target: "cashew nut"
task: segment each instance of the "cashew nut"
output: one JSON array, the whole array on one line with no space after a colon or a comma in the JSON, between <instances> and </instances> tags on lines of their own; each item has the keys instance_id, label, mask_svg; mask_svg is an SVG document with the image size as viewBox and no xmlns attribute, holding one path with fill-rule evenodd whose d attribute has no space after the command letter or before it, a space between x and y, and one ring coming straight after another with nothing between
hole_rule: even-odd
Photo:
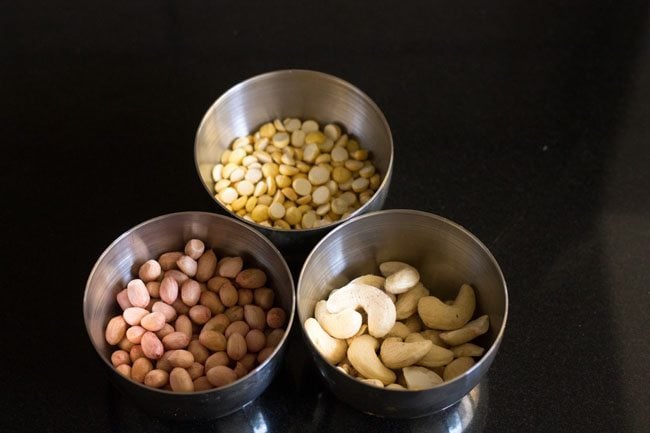
<instances>
[{"instance_id":1,"label":"cashew nut","mask_svg":"<svg viewBox=\"0 0 650 433\"><path fill-rule=\"evenodd\" d=\"M443 374L444 380L447 381L451 380L461 375L471 368L475 363L474 359L470 357L461 357L454 360L445 367Z\"/></svg>"},{"instance_id":2,"label":"cashew nut","mask_svg":"<svg viewBox=\"0 0 650 433\"><path fill-rule=\"evenodd\" d=\"M387 368L397 369L413 365L429 352L433 345L431 341L423 339L419 341L405 342L401 341L398 337L387 337L381 345L380 354L380 359Z\"/></svg>"},{"instance_id":3,"label":"cashew nut","mask_svg":"<svg viewBox=\"0 0 650 433\"><path fill-rule=\"evenodd\" d=\"M450 349L453 353L456 358L465 357L478 357L482 356L484 352L484 348L481 347L472 343L464 343L460 345L455 346Z\"/></svg>"},{"instance_id":4,"label":"cashew nut","mask_svg":"<svg viewBox=\"0 0 650 433\"><path fill-rule=\"evenodd\" d=\"M384 383L381 381L377 379L360 379L360 381L369 385L378 387L383 388L384 388Z\"/></svg>"},{"instance_id":5,"label":"cashew nut","mask_svg":"<svg viewBox=\"0 0 650 433\"><path fill-rule=\"evenodd\" d=\"M351 337L346 339L346 341L348 344L349 345L354 337L359 336L365 334L368 328L367 324L363 323L358 331L355 335Z\"/></svg>"},{"instance_id":6,"label":"cashew nut","mask_svg":"<svg viewBox=\"0 0 650 433\"><path fill-rule=\"evenodd\" d=\"M370 379L377 379L386 385L395 382L396 376L393 371L384 366L375 352L379 345L379 341L370 335L362 335L354 338L347 351L347 356L349 361L356 370L364 377Z\"/></svg>"},{"instance_id":7,"label":"cashew nut","mask_svg":"<svg viewBox=\"0 0 650 433\"><path fill-rule=\"evenodd\" d=\"M452 330L460 328L466 324L471 318L474 312L476 303L475 294L473 288L463 283L456 298L451 305L447 305L435 296L426 296L419 299L418 304L418 312L420 317L426 326L430 328L444 330Z\"/></svg>"},{"instance_id":8,"label":"cashew nut","mask_svg":"<svg viewBox=\"0 0 650 433\"><path fill-rule=\"evenodd\" d=\"M440 337L443 341L451 346L456 346L473 340L474 338L487 332L489 328L489 318L486 314L476 319L467 323L465 326L455 330L441 333Z\"/></svg>"},{"instance_id":9,"label":"cashew nut","mask_svg":"<svg viewBox=\"0 0 650 433\"><path fill-rule=\"evenodd\" d=\"M362 317L360 313L350 308L334 314L327 311L327 301L322 300L316 303L314 314L316 319L324 330L330 335L335 338L342 339L346 339L352 337L360 330L362 323Z\"/></svg>"},{"instance_id":10,"label":"cashew nut","mask_svg":"<svg viewBox=\"0 0 650 433\"><path fill-rule=\"evenodd\" d=\"M384 387L387 389L401 390L405 390L407 389L403 386L397 383L393 383L386 386Z\"/></svg>"},{"instance_id":11,"label":"cashew nut","mask_svg":"<svg viewBox=\"0 0 650 433\"><path fill-rule=\"evenodd\" d=\"M444 366L451 362L454 358L454 354L452 351L437 345L432 342L432 345L429 351L414 364L431 368ZM410 333L405 340L406 342L427 341L432 341L427 339L420 333Z\"/></svg>"},{"instance_id":12,"label":"cashew nut","mask_svg":"<svg viewBox=\"0 0 650 433\"><path fill-rule=\"evenodd\" d=\"M326 360L332 364L336 364L345 358L347 346L346 342L332 337L326 332L322 328L316 319L310 318L305 321L304 327L307 334L311 341L316 347L319 352Z\"/></svg>"},{"instance_id":13,"label":"cashew nut","mask_svg":"<svg viewBox=\"0 0 650 433\"><path fill-rule=\"evenodd\" d=\"M420 332L422 329L423 325L421 320L419 316L417 315L412 315L403 322L409 330L411 333L416 332Z\"/></svg>"},{"instance_id":14,"label":"cashew nut","mask_svg":"<svg viewBox=\"0 0 650 433\"><path fill-rule=\"evenodd\" d=\"M418 390L427 389L437 385L443 382L443 379L436 373L424 367L410 366L402 369L407 388L410 390Z\"/></svg>"},{"instance_id":15,"label":"cashew nut","mask_svg":"<svg viewBox=\"0 0 650 433\"><path fill-rule=\"evenodd\" d=\"M386 278L384 285L386 292L396 294L404 293L417 284L420 278L418 271L413 267L405 263L393 261L380 264L380 271Z\"/></svg>"},{"instance_id":16,"label":"cashew nut","mask_svg":"<svg viewBox=\"0 0 650 433\"><path fill-rule=\"evenodd\" d=\"M371 274L367 274L356 278L351 281L350 283L366 284L375 287L379 289L383 289L385 281L385 278L377 275Z\"/></svg>"},{"instance_id":17,"label":"cashew nut","mask_svg":"<svg viewBox=\"0 0 650 433\"><path fill-rule=\"evenodd\" d=\"M421 335L425 338L432 341L434 344L443 347L447 348L447 345L439 336L442 331L428 329L421 332Z\"/></svg>"},{"instance_id":18,"label":"cashew nut","mask_svg":"<svg viewBox=\"0 0 650 433\"><path fill-rule=\"evenodd\" d=\"M417 284L406 292L398 296L395 304L396 308L396 316L397 320L405 319L416 313L419 299L430 294L427 288L418 282Z\"/></svg>"},{"instance_id":19,"label":"cashew nut","mask_svg":"<svg viewBox=\"0 0 650 433\"><path fill-rule=\"evenodd\" d=\"M347 309L355 309L359 307L363 308L367 314L368 318L368 330L369 334L375 337L380 338L386 335L391 329L395 322L396 313L395 306L385 292L375 287L364 284L350 283L330 295L327 304L327 310L331 313L338 313Z\"/></svg>"},{"instance_id":20,"label":"cashew nut","mask_svg":"<svg viewBox=\"0 0 650 433\"><path fill-rule=\"evenodd\" d=\"M409 329L404 323L397 321L391 329L387 335L387 336L394 337L398 337L402 339L405 339L411 332Z\"/></svg>"}]
</instances>

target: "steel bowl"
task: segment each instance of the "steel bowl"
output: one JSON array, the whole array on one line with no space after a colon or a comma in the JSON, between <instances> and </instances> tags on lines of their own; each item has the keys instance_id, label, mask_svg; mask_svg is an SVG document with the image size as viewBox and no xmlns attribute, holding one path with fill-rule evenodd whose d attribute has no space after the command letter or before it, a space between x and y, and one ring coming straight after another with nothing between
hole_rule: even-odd
<instances>
[{"instance_id":1,"label":"steel bowl","mask_svg":"<svg viewBox=\"0 0 650 433\"><path fill-rule=\"evenodd\" d=\"M332 231L319 242L307 258L300 274L297 292L297 312L309 350L329 388L339 398L357 409L370 414L387 417L410 418L425 416L448 407L459 401L477 385L494 360L504 333L508 308L508 300L506 282L497 262L487 248L472 234L457 224L439 216L414 210L385 210L361 216L347 222ZM453 299L462 283L469 283L475 288L477 299L477 310L474 315L489 315L490 327L489 332L475 341L487 350L471 369L459 377L430 389L418 391L392 390L367 385L345 374L323 359L304 332L304 321L313 315L316 302L327 297L331 290L342 286L355 277L369 273L379 273L378 264L394 260L407 262L419 270L423 284L435 295L444 299Z\"/></svg>"},{"instance_id":2,"label":"steel bowl","mask_svg":"<svg viewBox=\"0 0 650 433\"><path fill-rule=\"evenodd\" d=\"M229 89L209 108L199 126L195 141L195 160L197 171L206 190L214 200L224 211L259 230L283 251L308 251L327 232L339 224L342 220L318 228L293 230L270 228L244 219L229 211L215 198L214 185L211 175L212 167L218 162L223 151L228 148L236 137L247 135L264 123L275 118L297 117L304 120L311 119L318 121L322 125L332 122L345 126L348 133L358 137L362 146L372 152L372 161L382 177L381 185L371 199L347 218L380 209L384 203L391 179L393 155L393 146L390 128L381 110L366 94L351 84L339 78L324 73L306 70L280 70L259 75L242 82Z\"/></svg>"},{"instance_id":3,"label":"steel bowl","mask_svg":"<svg viewBox=\"0 0 650 433\"><path fill-rule=\"evenodd\" d=\"M218 418L238 410L261 394L267 387L277 372L283 358L288 335L293 321L295 302L294 285L288 266L275 246L253 229L229 217L203 212L183 212L161 216L142 223L121 235L103 252L89 275L83 300L83 311L86 328L92 344L108 369L114 384L146 411L155 416L180 420ZM271 356L246 376L229 385L216 389L185 394L147 387L120 375L111 364L110 355L114 348L105 343L104 330L109 319L120 311L116 301L116 295L137 273L139 266L148 259L157 258L161 253L174 250L182 250L188 239L199 238L221 255L240 255L248 266L260 267L266 271L269 279L268 285L276 290L276 301L287 313L287 327L284 337Z\"/></svg>"}]
</instances>

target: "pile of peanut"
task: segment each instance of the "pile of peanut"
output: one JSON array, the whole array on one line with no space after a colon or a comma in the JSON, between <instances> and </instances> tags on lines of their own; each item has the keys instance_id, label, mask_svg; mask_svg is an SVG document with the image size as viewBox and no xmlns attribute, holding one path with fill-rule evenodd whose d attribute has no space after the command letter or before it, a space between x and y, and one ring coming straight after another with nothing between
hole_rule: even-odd
<instances>
[{"instance_id":1,"label":"pile of peanut","mask_svg":"<svg viewBox=\"0 0 650 433\"><path fill-rule=\"evenodd\" d=\"M388 389L409 390L427 389L460 376L475 364L475 358L482 356L484 349L470 341L488 331L490 318L486 315L473 319L476 307L475 291L469 284L463 284L454 300L443 301L432 295L420 281L419 272L407 263L393 261L381 263L380 270L382 276L369 274L358 277L343 287L331 292L327 300L321 300L315 306L314 317L307 319L303 325L311 341L322 356L341 371L368 384ZM360 313L359 308L365 312L365 316Z\"/></svg>"},{"instance_id":2,"label":"pile of peanut","mask_svg":"<svg viewBox=\"0 0 650 433\"><path fill-rule=\"evenodd\" d=\"M111 318L106 327L105 337L108 344L119 347L111 354L111 362L119 373L135 381L151 387L180 392L200 391L223 386L242 378L271 355L283 337L287 316L283 309L274 305L275 292L266 286L267 276L263 270L256 268L244 268L242 257L223 257L218 260L215 252L198 239L192 239L187 242L183 251L166 252L156 260L148 260L140 266L137 278L130 281L116 296L122 313Z\"/></svg>"},{"instance_id":3,"label":"pile of peanut","mask_svg":"<svg viewBox=\"0 0 650 433\"><path fill-rule=\"evenodd\" d=\"M288 118L283 121L279 119L264 124L255 133L235 139L230 148L224 151L212 171L216 198L229 210L245 219L265 226L283 229L305 229L322 226L346 217L368 201L380 186L381 179L370 159L369 152L361 147L358 141L343 133L339 125L331 123L324 126L322 132L317 121Z\"/></svg>"}]
</instances>

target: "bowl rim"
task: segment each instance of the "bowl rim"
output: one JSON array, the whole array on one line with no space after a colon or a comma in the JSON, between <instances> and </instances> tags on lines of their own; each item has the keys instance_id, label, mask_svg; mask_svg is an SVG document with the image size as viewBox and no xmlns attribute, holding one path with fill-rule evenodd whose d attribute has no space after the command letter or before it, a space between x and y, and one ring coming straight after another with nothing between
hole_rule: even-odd
<instances>
[{"instance_id":1,"label":"bowl rim","mask_svg":"<svg viewBox=\"0 0 650 433\"><path fill-rule=\"evenodd\" d=\"M344 79L324 72L306 69L279 69L256 75L235 84L219 96L209 107L204 114L195 134L194 149L194 158L195 168L202 185L213 201L225 212L238 220L257 228L257 229L283 233L305 233L316 232L321 229L330 229L359 215L365 213L364 210L369 208L378 198L378 192L388 188L394 164L394 145L392 133L390 126L383 112L375 102L362 90ZM197 157L197 149L199 141L199 133L207 122L209 116L218 104L240 90L244 86L268 79L270 77L280 75L302 75L310 75L339 84L352 93L357 93L377 113L384 128L387 133L390 153L388 165L386 172L382 177L381 182L375 193L369 200L345 218L318 227L295 229L287 229L265 226L253 221L249 221L229 210L215 198L212 190L203 181Z\"/></svg>"},{"instance_id":2,"label":"bowl rim","mask_svg":"<svg viewBox=\"0 0 650 433\"><path fill-rule=\"evenodd\" d=\"M299 275L296 290L296 298L300 298L303 276L306 271L306 266L316 251L338 232L350 224L360 224L366 219L370 219L382 214L415 215L437 220L451 226L467 236L480 247L495 267L504 292L504 311L502 324L494 340L488 349L473 366L462 374L449 381L445 381L433 387L421 390L381 388L362 382L344 373L328 362L320 354L306 333L303 321L299 324L306 341L313 353L319 356L328 369L341 377L364 386L389 392L427 393L433 390L440 390L453 383L462 380L472 372L480 367L485 361L491 363L497 352L503 338L508 317L509 301L507 282L497 261L489 249L476 236L463 226L449 219L433 213L419 210L397 208L399 209L387 209L370 212L343 223L324 236L309 253L304 262ZM300 302L296 304L296 320L300 321Z\"/></svg>"},{"instance_id":3,"label":"bowl rim","mask_svg":"<svg viewBox=\"0 0 650 433\"><path fill-rule=\"evenodd\" d=\"M106 366L122 379L147 391L156 392L172 396L184 397L211 393L219 391L224 391L232 387L239 385L242 381L250 378L268 365L277 354L284 349L292 328L296 311L296 288L291 271L282 254L272 242L255 229L241 222L227 216L203 211L181 211L160 215L139 223L121 234L104 249L94 264L86 282L82 303L82 310L85 328L92 346ZM100 263L116 244L142 227L156 222L174 217L191 215L202 215L222 221L227 221L253 233L258 237L260 241L266 243L281 260L283 270L288 275L291 288L291 310L287 317L287 325L281 340L267 359L243 376L231 383L222 387L187 393L180 393L157 388L152 388L121 375L98 348L92 339L88 321L86 320L85 307L88 302L88 294L90 283L98 269Z\"/></svg>"}]
</instances>

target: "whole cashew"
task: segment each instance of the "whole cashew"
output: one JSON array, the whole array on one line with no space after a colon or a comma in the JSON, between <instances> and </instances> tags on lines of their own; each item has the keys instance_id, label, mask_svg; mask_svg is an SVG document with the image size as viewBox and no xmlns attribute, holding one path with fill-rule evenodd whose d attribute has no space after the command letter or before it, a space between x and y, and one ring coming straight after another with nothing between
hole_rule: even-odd
<instances>
[{"instance_id":1,"label":"whole cashew","mask_svg":"<svg viewBox=\"0 0 650 433\"><path fill-rule=\"evenodd\" d=\"M470 320L474 312L476 303L475 294L473 288L463 283L456 298L450 306L446 304L436 297L432 296L426 296L419 299L418 304L418 312L420 317L426 326L430 328L444 330L454 330L462 327Z\"/></svg>"},{"instance_id":2,"label":"whole cashew","mask_svg":"<svg viewBox=\"0 0 650 433\"><path fill-rule=\"evenodd\" d=\"M368 379L378 379L385 385L395 382L396 376L394 372L383 365L375 352L379 345L378 340L371 336L366 334L354 338L348 348L347 355L349 361L356 370L364 377Z\"/></svg>"},{"instance_id":3,"label":"whole cashew","mask_svg":"<svg viewBox=\"0 0 650 433\"><path fill-rule=\"evenodd\" d=\"M407 387L410 390L418 390L427 389L437 385L443 382L442 378L434 372L424 367L410 366L402 369L402 370Z\"/></svg>"},{"instance_id":4,"label":"whole cashew","mask_svg":"<svg viewBox=\"0 0 650 433\"><path fill-rule=\"evenodd\" d=\"M444 366L451 362L454 358L454 352L443 347L437 345L432 342L430 350L415 363L418 365L431 368ZM419 333L412 333L404 340L408 342L425 341L431 341Z\"/></svg>"},{"instance_id":5,"label":"whole cashew","mask_svg":"<svg viewBox=\"0 0 650 433\"><path fill-rule=\"evenodd\" d=\"M443 341L451 346L455 346L466 343L487 332L489 328L489 318L487 315L483 315L460 328L452 331L440 333L440 337Z\"/></svg>"},{"instance_id":6,"label":"whole cashew","mask_svg":"<svg viewBox=\"0 0 650 433\"><path fill-rule=\"evenodd\" d=\"M398 295L397 300L395 304L396 308L396 316L397 320L405 319L417 312L418 302L420 298L429 295L429 291L419 281L416 285L403 294Z\"/></svg>"},{"instance_id":7,"label":"whole cashew","mask_svg":"<svg viewBox=\"0 0 650 433\"><path fill-rule=\"evenodd\" d=\"M397 294L404 293L417 284L420 278L418 271L413 267L405 263L393 261L380 264L380 271L386 278L384 285L385 290L389 293Z\"/></svg>"},{"instance_id":8,"label":"whole cashew","mask_svg":"<svg viewBox=\"0 0 650 433\"><path fill-rule=\"evenodd\" d=\"M423 339L419 341L405 342L401 341L398 337L387 337L381 345L380 354L380 359L386 367L393 369L398 369L412 365L417 362L429 352L433 345L431 341Z\"/></svg>"},{"instance_id":9,"label":"whole cashew","mask_svg":"<svg viewBox=\"0 0 650 433\"><path fill-rule=\"evenodd\" d=\"M384 386L383 382L377 379L361 379L360 381L369 385L378 387L383 388L384 388Z\"/></svg>"},{"instance_id":10,"label":"whole cashew","mask_svg":"<svg viewBox=\"0 0 650 433\"><path fill-rule=\"evenodd\" d=\"M385 278L377 275L371 274L367 274L356 278L349 282L352 283L366 284L375 287L379 289L383 289L385 281Z\"/></svg>"},{"instance_id":11,"label":"whole cashew","mask_svg":"<svg viewBox=\"0 0 650 433\"><path fill-rule=\"evenodd\" d=\"M398 337L402 339L405 339L411 332L409 329L404 323L397 321L391 329L387 335L387 336L394 337Z\"/></svg>"},{"instance_id":12,"label":"whole cashew","mask_svg":"<svg viewBox=\"0 0 650 433\"><path fill-rule=\"evenodd\" d=\"M327 301L321 300L316 303L314 314L316 319L324 330L330 335L335 338L342 339L346 339L352 337L360 330L362 323L362 317L360 313L350 308L337 313L329 313L327 310Z\"/></svg>"},{"instance_id":13,"label":"whole cashew","mask_svg":"<svg viewBox=\"0 0 650 433\"><path fill-rule=\"evenodd\" d=\"M395 323L396 312L395 306L385 292L375 287L364 284L352 283L348 283L346 286L330 294L327 303L327 310L331 313L338 313L347 309L355 309L359 307L363 308L367 314L368 318L368 330L369 334L375 337L380 338L386 335L391 329Z\"/></svg>"},{"instance_id":14,"label":"whole cashew","mask_svg":"<svg viewBox=\"0 0 650 433\"><path fill-rule=\"evenodd\" d=\"M447 381L451 380L461 375L471 368L475 363L474 359L470 357L461 357L454 360L445 367L443 374L444 380Z\"/></svg>"},{"instance_id":15,"label":"whole cashew","mask_svg":"<svg viewBox=\"0 0 650 433\"><path fill-rule=\"evenodd\" d=\"M451 347L450 351L451 350L456 358L465 357L477 357L482 356L484 352L484 348L481 347L472 343L464 343L457 346Z\"/></svg>"},{"instance_id":16,"label":"whole cashew","mask_svg":"<svg viewBox=\"0 0 650 433\"><path fill-rule=\"evenodd\" d=\"M307 334L311 341L316 347L320 354L331 364L337 364L345 358L347 346L346 342L332 337L326 332L322 328L316 319L310 318L305 321L304 327Z\"/></svg>"}]
</instances>

